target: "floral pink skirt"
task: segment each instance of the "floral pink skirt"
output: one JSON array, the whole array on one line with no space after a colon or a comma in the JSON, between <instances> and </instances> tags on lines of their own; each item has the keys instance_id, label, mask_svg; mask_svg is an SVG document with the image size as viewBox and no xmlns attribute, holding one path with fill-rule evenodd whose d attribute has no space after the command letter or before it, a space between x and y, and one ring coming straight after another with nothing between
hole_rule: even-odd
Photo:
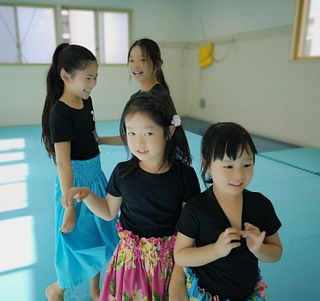
<instances>
[{"instance_id":1,"label":"floral pink skirt","mask_svg":"<svg viewBox=\"0 0 320 301\"><path fill-rule=\"evenodd\" d=\"M114 300L119 301L124 300L133 301L137 300L146 301L150 300L159 301L168 300L168 288L174 264L173 255L173 249L175 241L175 236L164 237L160 238L141 238L129 231L123 229L118 221L117 227L119 234L120 240L110 261L104 280L102 289L99 301L110 301Z\"/></svg>"}]
</instances>

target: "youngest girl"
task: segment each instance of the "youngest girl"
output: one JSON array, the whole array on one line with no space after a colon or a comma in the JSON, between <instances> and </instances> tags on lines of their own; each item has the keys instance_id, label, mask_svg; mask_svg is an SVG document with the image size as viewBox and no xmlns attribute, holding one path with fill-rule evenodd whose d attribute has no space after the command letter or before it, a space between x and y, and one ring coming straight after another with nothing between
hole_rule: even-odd
<instances>
[{"instance_id":1,"label":"youngest girl","mask_svg":"<svg viewBox=\"0 0 320 301\"><path fill-rule=\"evenodd\" d=\"M244 188L251 182L253 174L253 167L255 160L256 149L248 132L238 124L227 122L213 125L208 129L203 138L201 147L202 161L202 177L205 182L213 182L212 186L188 202L183 210L177 226L178 231L174 253L176 264L185 267L188 296L190 300L229 300L233 301L254 300L266 300L265 293L266 286L262 280L258 266L258 260L269 262L274 262L280 259L282 251L282 246L277 232L281 224L270 201L260 193L250 191Z\"/></svg>"}]
</instances>

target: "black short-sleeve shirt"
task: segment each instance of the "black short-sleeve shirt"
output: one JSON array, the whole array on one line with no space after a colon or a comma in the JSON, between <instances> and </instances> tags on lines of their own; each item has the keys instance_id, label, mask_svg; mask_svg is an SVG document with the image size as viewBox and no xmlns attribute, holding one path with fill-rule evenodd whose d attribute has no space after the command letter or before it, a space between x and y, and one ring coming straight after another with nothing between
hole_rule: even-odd
<instances>
[{"instance_id":1,"label":"black short-sleeve shirt","mask_svg":"<svg viewBox=\"0 0 320 301\"><path fill-rule=\"evenodd\" d=\"M99 154L98 139L96 131L93 108L91 98L88 99L83 101L83 109L78 109L72 108L63 102L58 100L55 103L51 109L49 117L49 121L52 143L61 142L71 142L71 160L87 160L93 158Z\"/></svg>"},{"instance_id":2,"label":"black short-sleeve shirt","mask_svg":"<svg viewBox=\"0 0 320 301\"><path fill-rule=\"evenodd\" d=\"M135 234L141 237L160 237L169 236L175 233L175 226L181 212L183 202L187 202L187 200L200 193L199 181L193 168L177 161L175 161L171 168L167 172L160 174L153 174L145 171L138 167L125 176L120 176L119 171L126 169L130 161L119 163L112 172L107 188L107 192L116 197L122 196L122 200L120 222L123 228L131 231Z\"/></svg>"},{"instance_id":3,"label":"black short-sleeve shirt","mask_svg":"<svg viewBox=\"0 0 320 301\"><path fill-rule=\"evenodd\" d=\"M241 246L232 250L228 256L219 259L203 266L191 268L198 278L200 286L213 295L219 295L220 299L241 300L246 300L252 293L257 282L258 270L258 260L249 250L244 239L241 239ZM200 194L189 201L183 209L181 216L177 224L176 229L183 234L191 238L195 239L196 246L199 247L216 242L219 236L227 228L232 226L215 197L212 186L205 191ZM243 190L242 227L244 230L244 223L248 222L256 226L262 231L266 231L266 237L276 233L281 226L281 223L276 214L273 206L269 199L268 199L260 193Z\"/></svg>"}]
</instances>

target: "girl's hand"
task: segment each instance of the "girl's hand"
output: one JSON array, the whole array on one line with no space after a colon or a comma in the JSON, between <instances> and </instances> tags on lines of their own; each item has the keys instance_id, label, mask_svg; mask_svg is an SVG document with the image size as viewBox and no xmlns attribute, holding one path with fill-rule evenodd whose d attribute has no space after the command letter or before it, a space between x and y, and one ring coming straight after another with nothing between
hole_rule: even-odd
<instances>
[{"instance_id":1,"label":"girl's hand","mask_svg":"<svg viewBox=\"0 0 320 301\"><path fill-rule=\"evenodd\" d=\"M260 231L257 227L249 223L245 223L245 230L240 232L242 237L246 238L246 243L248 248L253 254L259 250L264 241L266 233L265 231L261 232Z\"/></svg>"},{"instance_id":2,"label":"girl's hand","mask_svg":"<svg viewBox=\"0 0 320 301\"><path fill-rule=\"evenodd\" d=\"M174 283L170 282L169 289L169 301L189 301L186 291L186 287L184 283Z\"/></svg>"},{"instance_id":3,"label":"girl's hand","mask_svg":"<svg viewBox=\"0 0 320 301\"><path fill-rule=\"evenodd\" d=\"M73 206L66 209L64 214L63 223L61 227L60 226L60 231L63 233L68 233L72 231L75 225L76 221L75 209L74 206Z\"/></svg>"},{"instance_id":4,"label":"girl's hand","mask_svg":"<svg viewBox=\"0 0 320 301\"><path fill-rule=\"evenodd\" d=\"M228 255L231 251L231 250L240 246L241 245L240 240L240 233L238 229L230 227L225 230L225 231L221 233L218 239L214 244L216 249L219 256L220 257L224 257Z\"/></svg>"},{"instance_id":5,"label":"girl's hand","mask_svg":"<svg viewBox=\"0 0 320 301\"><path fill-rule=\"evenodd\" d=\"M64 195L62 201L62 205L64 208L68 208L69 207L73 204L73 200L76 198L78 202L82 201L84 199L88 196L91 191L89 188L83 187L71 187Z\"/></svg>"},{"instance_id":6,"label":"girl's hand","mask_svg":"<svg viewBox=\"0 0 320 301\"><path fill-rule=\"evenodd\" d=\"M185 274L183 268L176 265L175 264L172 274L171 279L169 285L169 301L189 301L188 297L187 296L187 292L185 282Z\"/></svg>"}]
</instances>

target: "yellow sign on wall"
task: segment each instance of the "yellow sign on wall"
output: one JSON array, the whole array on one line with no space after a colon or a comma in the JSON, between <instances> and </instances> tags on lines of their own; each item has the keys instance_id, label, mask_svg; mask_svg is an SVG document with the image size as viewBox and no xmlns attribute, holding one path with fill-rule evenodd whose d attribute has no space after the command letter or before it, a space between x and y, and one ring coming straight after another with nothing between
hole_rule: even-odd
<instances>
[{"instance_id":1,"label":"yellow sign on wall","mask_svg":"<svg viewBox=\"0 0 320 301\"><path fill-rule=\"evenodd\" d=\"M203 46L199 47L198 53L199 57L199 64L200 68L203 68L208 66L212 64L213 63L214 45L213 43L209 42L209 43Z\"/></svg>"}]
</instances>

